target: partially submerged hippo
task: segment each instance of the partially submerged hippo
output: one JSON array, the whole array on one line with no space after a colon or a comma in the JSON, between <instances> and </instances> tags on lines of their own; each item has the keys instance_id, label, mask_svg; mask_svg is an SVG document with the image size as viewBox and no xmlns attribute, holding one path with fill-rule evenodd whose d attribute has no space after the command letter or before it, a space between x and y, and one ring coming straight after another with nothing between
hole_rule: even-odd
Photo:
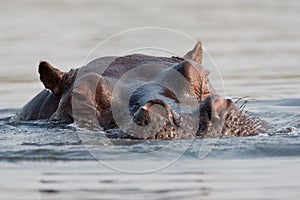
<instances>
[{"instance_id":1,"label":"partially submerged hippo","mask_svg":"<svg viewBox=\"0 0 300 200\"><path fill-rule=\"evenodd\" d=\"M117 138L146 139L159 139L188 138L196 136L219 136L228 135L241 136L256 135L259 124L241 112L237 106L230 100L225 99L215 94L209 86L208 79L209 71L202 66L202 47L199 41L194 48L183 57L157 57L139 54L134 54L121 57L104 57L97 59L78 69L73 69L68 72L62 72L44 61L40 62L39 67L40 79L46 88L24 106L14 119L23 121L45 119L57 120L67 123L75 123L80 127L91 129L100 128L107 131L107 136Z\"/></svg>"}]
</instances>

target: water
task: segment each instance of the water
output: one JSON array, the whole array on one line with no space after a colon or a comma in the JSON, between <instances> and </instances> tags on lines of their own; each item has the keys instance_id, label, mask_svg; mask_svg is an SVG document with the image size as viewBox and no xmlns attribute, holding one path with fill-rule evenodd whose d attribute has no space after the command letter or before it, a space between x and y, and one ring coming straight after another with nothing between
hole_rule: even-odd
<instances>
[{"instance_id":1,"label":"water","mask_svg":"<svg viewBox=\"0 0 300 200\"><path fill-rule=\"evenodd\" d=\"M300 4L298 0L276 1L202 1L196 0L184 1L68 1L31 1L1 1L0 14L0 66L0 199L118 199L122 198L139 199L172 199L176 197L182 199L295 199L299 197L300 179L298 171L300 164L300 95L299 91L300 75L299 67L300 33L299 15ZM113 143L105 138L101 132L93 133L60 124L53 124L43 121L11 123L9 119L17 110L44 87L38 82L37 65L40 60L47 60L65 71L80 65L93 47L110 36L124 30L145 26L158 26L177 30L203 42L207 51L217 66L217 70L212 68L211 79L213 86L223 95L229 97L247 97L249 114L260 117L269 123L273 128L255 137L173 141L154 141L136 142L124 140L118 140ZM155 34L150 34L144 37L138 37L113 40L99 55L118 55L123 50L139 43L166 40ZM182 53L191 48L191 43L181 40L168 42L170 49ZM84 135L93 136L85 141ZM218 72L222 75L223 86ZM209 61L206 67L212 66Z\"/></svg>"}]
</instances>

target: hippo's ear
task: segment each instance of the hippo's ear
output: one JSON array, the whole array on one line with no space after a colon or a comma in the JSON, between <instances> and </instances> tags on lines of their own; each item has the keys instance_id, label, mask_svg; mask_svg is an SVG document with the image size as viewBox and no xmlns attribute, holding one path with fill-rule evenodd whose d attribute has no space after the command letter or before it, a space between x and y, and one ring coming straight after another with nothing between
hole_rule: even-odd
<instances>
[{"instance_id":1,"label":"hippo's ear","mask_svg":"<svg viewBox=\"0 0 300 200\"><path fill-rule=\"evenodd\" d=\"M201 65L198 65L189 61L185 60L180 63L174 66L173 69L177 70L180 73L190 82L194 82L203 81L210 73L210 71L206 69Z\"/></svg>"},{"instance_id":2,"label":"hippo's ear","mask_svg":"<svg viewBox=\"0 0 300 200\"><path fill-rule=\"evenodd\" d=\"M55 68L45 61L41 61L39 65L39 69L38 70L40 75L40 79L43 84L44 84L45 88L50 89L53 94L57 96L59 96L62 94L64 87L63 77L65 73L60 71L59 69Z\"/></svg>"},{"instance_id":3,"label":"hippo's ear","mask_svg":"<svg viewBox=\"0 0 300 200\"><path fill-rule=\"evenodd\" d=\"M184 57L186 59L192 60L198 63L199 64L203 63L202 62L203 52L202 48L202 44L199 40L193 50L189 51Z\"/></svg>"}]
</instances>

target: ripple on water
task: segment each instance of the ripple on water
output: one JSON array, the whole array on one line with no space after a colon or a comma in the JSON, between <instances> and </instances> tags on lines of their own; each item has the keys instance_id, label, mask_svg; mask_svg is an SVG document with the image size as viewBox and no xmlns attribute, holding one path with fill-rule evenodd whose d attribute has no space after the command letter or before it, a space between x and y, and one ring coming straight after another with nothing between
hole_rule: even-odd
<instances>
[{"instance_id":1,"label":"ripple on water","mask_svg":"<svg viewBox=\"0 0 300 200\"><path fill-rule=\"evenodd\" d=\"M267 121L271 128L266 132L254 137L241 138L237 137L204 139L173 141L137 141L116 139L112 140L105 137L105 133L100 131L94 132L83 130L78 130L73 126L68 126L64 124L45 121L36 121L12 123L9 119L18 109L4 109L0 110L0 160L4 161L43 160L93 160L95 159L90 152L96 149L98 152L102 152L101 159L106 160L147 159L146 154L157 153L159 159L164 159L174 157L183 152L186 159L204 158L217 159L251 158L282 157L291 157L300 155L300 116L298 112L295 108L299 108L299 99L286 99L284 100L267 100L251 102L247 104L250 115L258 116ZM128 156L135 153L136 157Z\"/></svg>"}]
</instances>

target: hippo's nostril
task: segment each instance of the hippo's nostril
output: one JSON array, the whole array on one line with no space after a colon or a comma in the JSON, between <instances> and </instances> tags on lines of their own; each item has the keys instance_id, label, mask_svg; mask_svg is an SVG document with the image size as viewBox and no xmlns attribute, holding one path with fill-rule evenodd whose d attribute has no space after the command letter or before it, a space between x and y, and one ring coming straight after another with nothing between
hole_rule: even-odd
<instances>
[{"instance_id":1,"label":"hippo's nostril","mask_svg":"<svg viewBox=\"0 0 300 200\"><path fill-rule=\"evenodd\" d=\"M134 114L133 118L133 122L140 126L144 126L148 125L151 121L150 114L149 116L149 111L143 108L141 108Z\"/></svg>"}]
</instances>

